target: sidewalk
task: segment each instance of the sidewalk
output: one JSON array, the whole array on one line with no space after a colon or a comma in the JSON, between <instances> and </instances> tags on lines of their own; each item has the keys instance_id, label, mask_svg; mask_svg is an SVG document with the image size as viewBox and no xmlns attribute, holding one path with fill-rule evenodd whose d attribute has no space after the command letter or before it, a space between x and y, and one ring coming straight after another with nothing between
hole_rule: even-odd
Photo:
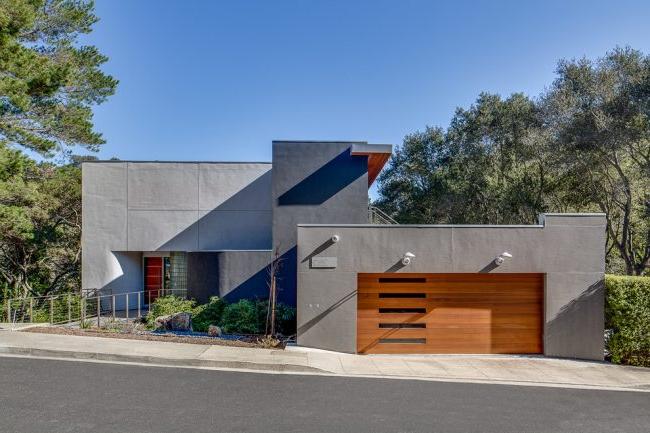
<instances>
[{"instance_id":1,"label":"sidewalk","mask_svg":"<svg viewBox=\"0 0 650 433\"><path fill-rule=\"evenodd\" d=\"M650 369L613 365L606 363L535 357L499 356L480 355L416 356L377 355L363 356L290 346L285 350L276 350L161 342L29 333L0 330L0 355L18 355L115 362L125 362L167 366L249 370L266 372L353 376L501 384L637 391L650 392Z\"/></svg>"}]
</instances>

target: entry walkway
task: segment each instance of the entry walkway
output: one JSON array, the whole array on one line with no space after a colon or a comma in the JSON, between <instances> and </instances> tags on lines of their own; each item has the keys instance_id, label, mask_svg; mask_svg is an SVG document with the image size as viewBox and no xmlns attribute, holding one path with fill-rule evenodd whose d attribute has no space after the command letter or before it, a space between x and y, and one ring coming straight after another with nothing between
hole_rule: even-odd
<instances>
[{"instance_id":1,"label":"entry walkway","mask_svg":"<svg viewBox=\"0 0 650 433\"><path fill-rule=\"evenodd\" d=\"M354 355L291 346L284 350L276 350L133 340L30 333L0 330L0 355L13 356L32 356L113 362L143 363L153 365L200 368L251 370L265 372L390 378L518 385L618 390L650 392L650 369L614 365L607 363L536 357L498 356L478 356Z\"/></svg>"}]
</instances>

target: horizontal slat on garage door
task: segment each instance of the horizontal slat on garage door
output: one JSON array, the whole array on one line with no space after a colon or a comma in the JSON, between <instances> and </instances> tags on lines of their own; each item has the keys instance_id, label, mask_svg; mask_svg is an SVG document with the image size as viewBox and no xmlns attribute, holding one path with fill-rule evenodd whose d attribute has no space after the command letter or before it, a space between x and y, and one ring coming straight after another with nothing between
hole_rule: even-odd
<instances>
[{"instance_id":1,"label":"horizontal slat on garage door","mask_svg":"<svg viewBox=\"0 0 650 433\"><path fill-rule=\"evenodd\" d=\"M360 353L542 353L543 274L401 274L397 275L377 274L358 274L358 320L357 349Z\"/></svg>"}]
</instances>

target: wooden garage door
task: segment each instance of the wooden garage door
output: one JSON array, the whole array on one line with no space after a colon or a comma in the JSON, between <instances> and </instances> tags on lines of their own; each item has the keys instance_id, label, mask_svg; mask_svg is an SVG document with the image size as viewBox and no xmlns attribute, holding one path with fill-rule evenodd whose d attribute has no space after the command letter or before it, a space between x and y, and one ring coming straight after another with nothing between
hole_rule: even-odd
<instances>
[{"instance_id":1,"label":"wooden garage door","mask_svg":"<svg viewBox=\"0 0 650 433\"><path fill-rule=\"evenodd\" d=\"M490 353L523 354L542 353L543 306L544 280L542 274L358 274L358 287L357 353Z\"/></svg>"}]
</instances>

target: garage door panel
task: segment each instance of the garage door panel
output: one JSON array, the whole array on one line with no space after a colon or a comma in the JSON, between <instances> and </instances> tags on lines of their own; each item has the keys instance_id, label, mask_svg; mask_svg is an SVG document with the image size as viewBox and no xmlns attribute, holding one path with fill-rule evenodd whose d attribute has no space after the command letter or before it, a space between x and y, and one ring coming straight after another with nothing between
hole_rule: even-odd
<instances>
[{"instance_id":1,"label":"garage door panel","mask_svg":"<svg viewBox=\"0 0 650 433\"><path fill-rule=\"evenodd\" d=\"M359 298L358 301L359 309L364 309L373 310L379 308L393 308L397 309L406 308L427 308L427 299L417 299L413 298L403 299L396 298L384 299L365 299Z\"/></svg>"},{"instance_id":2,"label":"garage door panel","mask_svg":"<svg viewBox=\"0 0 650 433\"><path fill-rule=\"evenodd\" d=\"M358 330L357 349L360 353L542 353L543 305L543 274L400 274L394 277L383 274L360 274L358 282Z\"/></svg>"},{"instance_id":3,"label":"garage door panel","mask_svg":"<svg viewBox=\"0 0 650 433\"><path fill-rule=\"evenodd\" d=\"M377 329L371 330L360 331L359 335L359 339L393 338L425 338L428 334L428 330L424 329Z\"/></svg>"},{"instance_id":4,"label":"garage door panel","mask_svg":"<svg viewBox=\"0 0 650 433\"><path fill-rule=\"evenodd\" d=\"M429 353L426 348L424 344L415 344L377 344L373 346L364 352L370 354L374 353L383 354L416 354Z\"/></svg>"},{"instance_id":5,"label":"garage door panel","mask_svg":"<svg viewBox=\"0 0 650 433\"><path fill-rule=\"evenodd\" d=\"M417 284L376 284L365 286L364 289L359 291L359 293L370 293L375 294L387 292L408 293L408 292L419 293L425 293L433 288L434 284L419 283Z\"/></svg>"}]
</instances>

